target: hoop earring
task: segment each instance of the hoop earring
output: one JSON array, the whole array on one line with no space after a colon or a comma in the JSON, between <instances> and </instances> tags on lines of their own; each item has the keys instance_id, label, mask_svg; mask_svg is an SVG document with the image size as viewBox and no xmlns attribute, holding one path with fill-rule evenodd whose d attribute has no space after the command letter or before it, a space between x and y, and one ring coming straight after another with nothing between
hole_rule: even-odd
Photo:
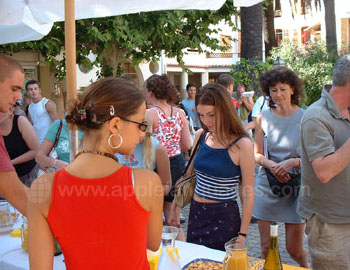
<instances>
[{"instance_id":1,"label":"hoop earring","mask_svg":"<svg viewBox=\"0 0 350 270\"><path fill-rule=\"evenodd\" d=\"M108 139L108 144L111 148L116 149L117 149L122 145L123 141L123 139L121 135L119 134L111 134ZM114 136L119 136L120 142L117 146L113 146L113 145L111 141L111 138Z\"/></svg>"}]
</instances>

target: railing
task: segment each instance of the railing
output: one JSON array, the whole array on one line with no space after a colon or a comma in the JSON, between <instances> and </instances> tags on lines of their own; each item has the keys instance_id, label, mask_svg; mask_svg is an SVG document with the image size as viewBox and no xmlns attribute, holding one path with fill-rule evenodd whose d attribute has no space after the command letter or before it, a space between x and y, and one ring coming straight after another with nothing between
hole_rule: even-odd
<instances>
[{"instance_id":1,"label":"railing","mask_svg":"<svg viewBox=\"0 0 350 270\"><path fill-rule=\"evenodd\" d=\"M240 53L225 53L222 52L218 53L211 53L207 54L207 58L233 58L235 54L236 56L237 54L238 59L240 57Z\"/></svg>"}]
</instances>

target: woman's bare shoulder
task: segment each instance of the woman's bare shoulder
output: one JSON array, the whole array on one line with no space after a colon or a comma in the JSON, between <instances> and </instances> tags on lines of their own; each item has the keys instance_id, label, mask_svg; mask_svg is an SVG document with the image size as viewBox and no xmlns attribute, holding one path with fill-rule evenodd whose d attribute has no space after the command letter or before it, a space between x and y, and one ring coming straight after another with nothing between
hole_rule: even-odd
<instances>
[{"instance_id":1,"label":"woman's bare shoulder","mask_svg":"<svg viewBox=\"0 0 350 270\"><path fill-rule=\"evenodd\" d=\"M157 184L160 179L158 175L154 172L150 170L146 169L133 169L133 172L135 179L140 180L142 181L139 181L145 184L148 182L148 184L151 183Z\"/></svg>"},{"instance_id":2,"label":"woman's bare shoulder","mask_svg":"<svg viewBox=\"0 0 350 270\"><path fill-rule=\"evenodd\" d=\"M235 144L239 151L244 151L251 150L253 149L253 145L252 140L248 137L244 136L242 137L238 140L236 144Z\"/></svg>"},{"instance_id":3,"label":"woman's bare shoulder","mask_svg":"<svg viewBox=\"0 0 350 270\"><path fill-rule=\"evenodd\" d=\"M52 192L54 177L55 173L47 173L35 179L28 191L28 200L31 205L33 205L39 209L46 217L49 209L51 204Z\"/></svg>"}]
</instances>

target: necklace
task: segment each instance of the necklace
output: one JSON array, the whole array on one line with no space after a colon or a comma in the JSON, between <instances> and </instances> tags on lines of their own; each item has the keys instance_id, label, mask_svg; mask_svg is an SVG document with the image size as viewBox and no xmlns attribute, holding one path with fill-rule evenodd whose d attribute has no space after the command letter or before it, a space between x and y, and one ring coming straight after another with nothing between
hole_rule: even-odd
<instances>
[{"instance_id":1,"label":"necklace","mask_svg":"<svg viewBox=\"0 0 350 270\"><path fill-rule=\"evenodd\" d=\"M86 153L95 154L111 158L112 159L119 163L119 161L117 157L109 153L97 151L88 151L82 150L84 151L80 151L75 157L76 158L81 154Z\"/></svg>"},{"instance_id":2,"label":"necklace","mask_svg":"<svg viewBox=\"0 0 350 270\"><path fill-rule=\"evenodd\" d=\"M164 110L160 107L156 105L154 105L154 107L159 108L163 113L167 119L168 122L171 122L172 117L173 113L173 106L171 106L171 115L169 116L167 116Z\"/></svg>"}]
</instances>

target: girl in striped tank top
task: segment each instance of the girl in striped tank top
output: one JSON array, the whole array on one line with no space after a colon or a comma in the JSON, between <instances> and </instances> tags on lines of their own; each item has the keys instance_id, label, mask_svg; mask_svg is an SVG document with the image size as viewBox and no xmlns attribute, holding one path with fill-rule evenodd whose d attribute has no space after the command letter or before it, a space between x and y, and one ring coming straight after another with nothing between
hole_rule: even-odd
<instances>
[{"instance_id":1,"label":"girl in striped tank top","mask_svg":"<svg viewBox=\"0 0 350 270\"><path fill-rule=\"evenodd\" d=\"M216 249L224 250L224 243L236 236L242 242L246 236L252 213L254 201L254 159L252 143L243 127L226 89L217 83L209 83L201 88L196 98L195 104L203 128L196 133L194 145L202 133L206 131L206 135L202 137L193 165L197 176L197 182L194 195L190 209L187 238L188 242L200 244ZM243 209L241 221L237 200L236 189L240 185Z\"/></svg>"}]
</instances>

